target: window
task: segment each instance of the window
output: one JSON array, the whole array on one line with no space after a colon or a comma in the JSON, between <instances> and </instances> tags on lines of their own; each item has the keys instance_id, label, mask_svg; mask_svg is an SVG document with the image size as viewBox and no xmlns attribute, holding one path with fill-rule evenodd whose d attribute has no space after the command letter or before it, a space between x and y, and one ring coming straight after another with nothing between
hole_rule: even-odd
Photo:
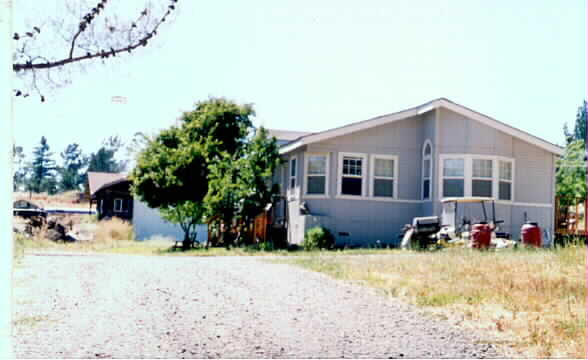
<instances>
[{"instance_id":1,"label":"window","mask_svg":"<svg viewBox=\"0 0 588 360\"><path fill-rule=\"evenodd\" d=\"M512 162L510 161L499 160L499 200L503 200L512 201L512 195L513 169Z\"/></svg>"},{"instance_id":2,"label":"window","mask_svg":"<svg viewBox=\"0 0 588 360\"><path fill-rule=\"evenodd\" d=\"M353 154L339 153L339 160L340 176L339 193L340 195L363 196L363 188L366 162L365 161L365 155L361 154Z\"/></svg>"},{"instance_id":3,"label":"window","mask_svg":"<svg viewBox=\"0 0 588 360\"><path fill-rule=\"evenodd\" d=\"M430 140L426 140L423 147L423 151L422 170L422 199L427 200L431 198L431 194L432 184L431 180L432 166L432 148Z\"/></svg>"},{"instance_id":4,"label":"window","mask_svg":"<svg viewBox=\"0 0 588 360\"><path fill-rule=\"evenodd\" d=\"M465 162L463 158L456 158L452 159L444 159L443 164L443 188L442 192L444 197L463 197L465 192Z\"/></svg>"},{"instance_id":5,"label":"window","mask_svg":"<svg viewBox=\"0 0 588 360\"><path fill-rule=\"evenodd\" d=\"M397 156L379 155L372 155L372 163L371 161L372 174L371 193L373 197L390 198L395 198L396 196Z\"/></svg>"},{"instance_id":6,"label":"window","mask_svg":"<svg viewBox=\"0 0 588 360\"><path fill-rule=\"evenodd\" d=\"M492 197L493 191L493 159L472 159L472 196L485 197Z\"/></svg>"},{"instance_id":7,"label":"window","mask_svg":"<svg viewBox=\"0 0 588 360\"><path fill-rule=\"evenodd\" d=\"M441 154L440 159L443 168L438 178L440 197L462 197L466 196L481 197L488 197L493 198L499 201L513 201L514 197L514 179L515 163L514 159L505 157L498 156L463 154L449 154L445 155Z\"/></svg>"},{"instance_id":8,"label":"window","mask_svg":"<svg viewBox=\"0 0 588 360\"><path fill-rule=\"evenodd\" d=\"M306 159L305 168L306 179L305 188L305 194L310 195L326 195L328 186L328 172L329 164L328 154L316 154L308 153L305 158Z\"/></svg>"},{"instance_id":9,"label":"window","mask_svg":"<svg viewBox=\"0 0 588 360\"><path fill-rule=\"evenodd\" d=\"M290 159L290 167L289 171L290 171L289 183L289 187L292 191L296 186L297 168L297 159L294 157Z\"/></svg>"},{"instance_id":10,"label":"window","mask_svg":"<svg viewBox=\"0 0 588 360\"><path fill-rule=\"evenodd\" d=\"M118 199L118 198L114 200L114 212L121 212L125 211L123 210L124 200L122 199Z\"/></svg>"}]
</instances>

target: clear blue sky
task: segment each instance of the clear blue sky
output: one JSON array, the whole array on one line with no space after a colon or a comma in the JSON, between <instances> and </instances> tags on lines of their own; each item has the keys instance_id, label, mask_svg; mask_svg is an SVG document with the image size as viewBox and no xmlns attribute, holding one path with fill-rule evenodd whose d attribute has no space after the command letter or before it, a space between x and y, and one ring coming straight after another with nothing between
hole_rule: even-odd
<instances>
[{"instance_id":1,"label":"clear blue sky","mask_svg":"<svg viewBox=\"0 0 588 360\"><path fill-rule=\"evenodd\" d=\"M577 107L586 96L586 10L584 0L554 1L550 0L484 1L473 0L429 1L416 0L326 1L179 1L180 10L175 23L164 26L152 45L117 63L116 68L94 64L86 74L73 77L73 84L50 94L48 103L17 100L15 106L15 142L24 146L27 155L43 134L57 153L69 143L78 142L86 152L95 151L104 137L117 134L129 139L137 131L151 132L171 125L181 112L192 108L194 102L212 96L223 96L241 102L254 103L257 114L254 123L272 128L317 131L404 109L438 97L445 97L555 143L563 143L562 127L565 122L573 124ZM112 105L110 99L116 95L128 97L127 105Z\"/></svg>"}]
</instances>

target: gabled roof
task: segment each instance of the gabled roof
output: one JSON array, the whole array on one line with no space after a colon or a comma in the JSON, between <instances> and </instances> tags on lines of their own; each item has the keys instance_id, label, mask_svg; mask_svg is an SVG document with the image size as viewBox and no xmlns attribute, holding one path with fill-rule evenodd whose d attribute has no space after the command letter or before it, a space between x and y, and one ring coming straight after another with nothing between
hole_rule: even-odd
<instances>
[{"instance_id":1,"label":"gabled roof","mask_svg":"<svg viewBox=\"0 0 588 360\"><path fill-rule=\"evenodd\" d=\"M277 140L287 141L289 142L298 139L298 138L312 134L312 133L308 132L296 131L283 130L275 129L268 129L269 134L270 136L274 136Z\"/></svg>"},{"instance_id":2,"label":"gabled roof","mask_svg":"<svg viewBox=\"0 0 588 360\"><path fill-rule=\"evenodd\" d=\"M126 175L122 173L116 173L94 172L88 172L88 178L90 194L92 196L102 188L109 186L122 181L126 181L127 179Z\"/></svg>"},{"instance_id":3,"label":"gabled roof","mask_svg":"<svg viewBox=\"0 0 588 360\"><path fill-rule=\"evenodd\" d=\"M559 155L563 155L563 148L521 130L508 125L486 115L480 113L444 98L439 98L406 110L384 115L321 132L308 134L292 141L284 145L280 148L280 154L284 154L297 149L302 146L353 133L423 114L438 108L444 108L489 126L541 148L549 152Z\"/></svg>"}]
</instances>

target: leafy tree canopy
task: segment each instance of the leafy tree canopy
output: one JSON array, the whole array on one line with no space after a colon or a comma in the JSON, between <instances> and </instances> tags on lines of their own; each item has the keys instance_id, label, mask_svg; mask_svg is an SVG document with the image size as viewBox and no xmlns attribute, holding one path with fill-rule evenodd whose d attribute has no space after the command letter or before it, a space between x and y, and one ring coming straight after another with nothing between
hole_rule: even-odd
<instances>
[{"instance_id":1,"label":"leafy tree canopy","mask_svg":"<svg viewBox=\"0 0 588 360\"><path fill-rule=\"evenodd\" d=\"M587 194L586 177L586 146L584 140L577 140L570 143L567 147L564 155L557 163L556 183L557 187L556 191L562 205L565 206L575 205L578 201L586 199Z\"/></svg>"},{"instance_id":2,"label":"leafy tree canopy","mask_svg":"<svg viewBox=\"0 0 588 360\"><path fill-rule=\"evenodd\" d=\"M13 191L17 191L22 190L26 184L26 179L27 169L25 166L25 157L23 147L19 146L13 145L13 169L14 167L13 176Z\"/></svg>"},{"instance_id":3,"label":"leafy tree canopy","mask_svg":"<svg viewBox=\"0 0 588 360\"><path fill-rule=\"evenodd\" d=\"M130 176L133 182L133 192L150 206L159 208L166 219L181 225L185 232L184 247L189 243L188 224L196 224L202 221L204 216L211 221L222 221L226 232L237 218L248 221L271 200L272 188L269 181L279 158L275 139L269 139L266 131L262 129L255 133L250 117L255 114L251 105L240 105L223 98L213 98L197 103L194 110L183 114L178 125L163 131L152 140L137 158L137 164Z\"/></svg>"},{"instance_id":4,"label":"leafy tree canopy","mask_svg":"<svg viewBox=\"0 0 588 360\"><path fill-rule=\"evenodd\" d=\"M126 167L125 161L117 161L115 157L117 153L123 146L122 140L117 136L113 136L103 141L103 144L97 152L91 154L89 160L88 171L117 173L124 171Z\"/></svg>"},{"instance_id":5,"label":"leafy tree canopy","mask_svg":"<svg viewBox=\"0 0 588 360\"><path fill-rule=\"evenodd\" d=\"M62 166L57 169L60 175L59 184L59 188L61 191L76 190L80 190L80 187L85 183L85 177L82 171L88 164L89 160L86 156L84 156L78 143L74 143L68 145L64 151L60 155L62 159Z\"/></svg>"}]
</instances>

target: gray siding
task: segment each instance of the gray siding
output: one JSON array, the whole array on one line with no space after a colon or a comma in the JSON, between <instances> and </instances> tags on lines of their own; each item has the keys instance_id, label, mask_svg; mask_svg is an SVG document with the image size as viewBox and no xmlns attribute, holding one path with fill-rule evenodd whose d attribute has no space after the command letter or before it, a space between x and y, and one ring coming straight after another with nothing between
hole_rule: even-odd
<instances>
[{"instance_id":1,"label":"gray siding","mask_svg":"<svg viewBox=\"0 0 588 360\"><path fill-rule=\"evenodd\" d=\"M302 199L310 209L312 216L304 216L299 214L300 199L291 199L289 203L290 214L289 240L292 244L301 242L305 231L314 226L320 225L329 228L335 236L338 244L353 246L374 244L378 241L382 244L396 245L400 242L398 238L402 225L411 222L414 217L422 214L421 189L422 148L425 136L430 136L433 143L434 131L434 116L419 116L314 144L308 145L307 152L329 152L329 167L328 194L326 198L317 199L303 196L301 187ZM411 203L362 199L345 199L337 198L338 161L340 152L362 153L368 155L367 174L370 174L372 165L369 157L373 154L398 156L398 199L415 201ZM299 158L299 185L303 185L304 153ZM369 176L365 176L365 181L369 181ZM366 183L365 190L370 187Z\"/></svg>"},{"instance_id":2,"label":"gray siding","mask_svg":"<svg viewBox=\"0 0 588 360\"><path fill-rule=\"evenodd\" d=\"M432 145L432 162L433 160L431 175L431 193L430 200L423 202L421 209L421 216L432 216L435 212L434 203L433 199L437 198L437 192L436 181L438 172L437 165L438 161L436 160L438 151L437 147L436 130L437 125L436 116L436 111L432 111L423 115L422 120L422 141L423 145L426 140L430 140ZM421 180L423 175L419 173L419 186L422 186ZM418 168L422 171L422 160ZM421 158L422 156L422 147L421 149ZM421 197L422 199L422 192Z\"/></svg>"},{"instance_id":3,"label":"gray siding","mask_svg":"<svg viewBox=\"0 0 588 360\"><path fill-rule=\"evenodd\" d=\"M291 243L300 243L306 230L317 225L325 226L333 232L339 245L367 245L379 242L383 244L399 244L398 236L402 225L411 222L413 217L420 216L440 215L442 210L439 198L439 175L442 170L439 160L441 154L463 154L501 156L514 159L514 201L510 203L496 203L496 219L505 221L500 230L511 233L514 238L518 238L525 211L531 220L538 221L541 227L553 234L553 192L554 156L548 152L479 122L442 108L421 115L308 145L292 153L285 155L286 159L295 154L298 160L297 185L294 192L287 192L289 217L288 238ZM398 156L398 190L397 199L393 201L382 201L369 198L366 191L361 199L338 198L338 158L340 152L361 153L367 156L366 181L370 181L371 154ZM307 152L329 153L328 195L321 198L306 197L303 193L304 169L305 156ZM431 201L422 201L422 155L423 145L426 139L431 141L433 153ZM312 215L300 215L300 204L305 201ZM482 220L481 209L470 210L469 217ZM491 216L491 209L488 205L488 215ZM289 176L283 180L287 184Z\"/></svg>"},{"instance_id":4,"label":"gray siding","mask_svg":"<svg viewBox=\"0 0 588 360\"><path fill-rule=\"evenodd\" d=\"M335 138L308 146L308 152L330 152L330 170L329 197L332 198L337 192L338 156L339 152L365 153L369 156L373 154L384 155L398 155L398 199L420 200L420 181L414 181L421 178L421 153L423 142L422 117L415 117L348 135ZM367 172L370 173L371 164L368 160Z\"/></svg>"},{"instance_id":5,"label":"gray siding","mask_svg":"<svg viewBox=\"0 0 588 360\"><path fill-rule=\"evenodd\" d=\"M300 149L291 153L284 157L287 162L285 166L287 170L285 178L285 196L287 204L287 215L288 219L287 226L287 233L288 241L293 244L300 244L303 239L305 231L305 218L300 213L301 198L300 198L304 166L303 155L305 148ZM290 161L294 156L297 160L296 184L294 188L290 188Z\"/></svg>"},{"instance_id":6,"label":"gray siding","mask_svg":"<svg viewBox=\"0 0 588 360\"><path fill-rule=\"evenodd\" d=\"M514 195L513 204L497 204L497 218L506 221L502 226L503 230L511 233L515 239L520 237L520 228L524 221L524 213L527 212L529 219L535 221L552 236L553 232L553 207L555 195L553 191L554 175L555 171L554 162L554 155L538 147L504 133L500 131L445 109L439 109L439 154L458 153L509 157L514 159ZM438 212L440 215L441 208L438 202ZM551 207L545 207L546 204L551 204Z\"/></svg>"}]
</instances>

